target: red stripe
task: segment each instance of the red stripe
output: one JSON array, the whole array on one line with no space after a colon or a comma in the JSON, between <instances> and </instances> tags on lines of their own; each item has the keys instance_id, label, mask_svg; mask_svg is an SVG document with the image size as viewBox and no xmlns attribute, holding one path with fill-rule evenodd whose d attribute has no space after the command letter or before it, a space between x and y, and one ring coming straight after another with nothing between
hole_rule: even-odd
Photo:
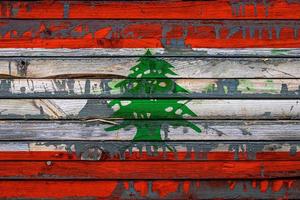
<instances>
[{"instance_id":1,"label":"red stripe","mask_svg":"<svg viewBox=\"0 0 300 200\"><path fill-rule=\"evenodd\" d=\"M172 199L188 199L192 197L195 199L207 199L209 196L213 198L236 198L237 196L246 198L263 197L270 199L285 198L283 199L293 198L297 198L300 192L300 180L263 180L259 181L255 180L243 181L228 180L224 181L186 181L182 182L174 181L133 181L135 182L124 181L120 182L116 181L57 181L0 181L0 198L11 198L15 197L22 198L48 198L87 197L117 199L123 198L134 199L138 196L150 199L153 194L157 195L161 198Z\"/></svg>"},{"instance_id":2,"label":"red stripe","mask_svg":"<svg viewBox=\"0 0 300 200\"><path fill-rule=\"evenodd\" d=\"M112 161L108 162L74 161L30 161L0 161L0 177L10 179L65 179L151 179L234 179L232 178L245 179L272 178L280 178L295 177L300 175L300 161L214 161L192 161L188 162L168 161L161 162L149 161Z\"/></svg>"},{"instance_id":3,"label":"red stripe","mask_svg":"<svg viewBox=\"0 0 300 200\"><path fill-rule=\"evenodd\" d=\"M2 20L0 23L0 28L4 37L0 38L0 48L40 47L41 48L140 48L159 48L163 47L178 48L213 48L272 47L300 47L299 34L296 34L300 26L300 22L292 21L196 21L152 21L143 20L137 21L93 21L67 20L47 21L46 26L44 21L37 21L27 20L23 21L15 20ZM26 27L26 31L21 27Z\"/></svg>"},{"instance_id":4,"label":"red stripe","mask_svg":"<svg viewBox=\"0 0 300 200\"><path fill-rule=\"evenodd\" d=\"M219 161L224 160L232 161L237 160L257 160L255 161L263 160L267 161L268 160L284 160L295 161L300 160L300 154L298 153L294 155L289 152L261 152L253 153L241 152L237 153L233 152L202 152L198 153L192 152L191 153L185 152L175 152L177 153L169 152L165 153L161 152L150 154L146 152L139 153L139 152L126 153L120 157L120 155L110 155L104 152L101 156L100 160L110 161L127 160L139 160L143 161L148 160L182 160L186 161L193 160ZM6 151L8 152L0 151L0 161L17 160L59 160L64 161L69 160L94 159L94 155L92 151L89 155L85 155L85 157L81 157L82 153L78 155L74 152L70 153L63 151L33 151L29 152L25 151L16 151L18 152Z\"/></svg>"},{"instance_id":5,"label":"red stripe","mask_svg":"<svg viewBox=\"0 0 300 200\"><path fill-rule=\"evenodd\" d=\"M235 1L229 0L207 1L147 1L141 2L131 1L112 2L108 1L104 2L70 1L60 2L62 1L46 1L31 2L18 2L2 1L0 5L0 17L5 18L42 18L46 19L73 18L86 18L109 19L300 19L300 3L289 3L285 0L256 1L256 5L253 1Z\"/></svg>"}]
</instances>

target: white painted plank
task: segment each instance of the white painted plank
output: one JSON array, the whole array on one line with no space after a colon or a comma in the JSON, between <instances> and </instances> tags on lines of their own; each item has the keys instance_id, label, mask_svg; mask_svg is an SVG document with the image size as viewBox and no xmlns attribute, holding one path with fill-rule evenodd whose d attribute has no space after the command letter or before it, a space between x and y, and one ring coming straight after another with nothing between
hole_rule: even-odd
<instances>
[{"instance_id":1,"label":"white painted plank","mask_svg":"<svg viewBox=\"0 0 300 200\"><path fill-rule=\"evenodd\" d=\"M111 107L107 105L111 100L99 99L17 99L0 99L0 119L79 119L102 118L108 119L117 117L112 115L120 107L124 107L124 113L116 118L133 119L180 119L182 115L186 119L300 119L300 102L298 99L294 100L238 100L212 100L214 99L202 100L197 99L191 100L176 100L177 104L182 106L186 105L197 116L192 116L186 112L181 110L183 107L169 108L170 100L167 99L159 100L159 103L155 104L151 101L142 99L138 100L137 99L123 100L118 105ZM142 113L152 112L148 106L160 105L166 110L160 110L154 115L146 117L144 113L144 117L139 115ZM178 115L172 115L173 112Z\"/></svg>"},{"instance_id":2,"label":"white painted plank","mask_svg":"<svg viewBox=\"0 0 300 200\"><path fill-rule=\"evenodd\" d=\"M11 57L20 56L31 56L35 57L46 56L56 57L63 56L61 57L74 56L111 56L140 56L144 54L147 49L143 48L93 48L71 49L63 48L55 49L33 48L6 48L4 49L0 49L0 56L13 56ZM149 48L155 55L160 56L160 55L167 56L225 56L223 57L230 56L284 56L299 57L300 49L298 48L231 48L200 48L184 49L182 50L178 49L175 51L171 49L155 48Z\"/></svg>"},{"instance_id":3,"label":"white painted plank","mask_svg":"<svg viewBox=\"0 0 300 200\"><path fill-rule=\"evenodd\" d=\"M205 58L183 57L172 57L163 59L175 67L173 70L177 75L168 75L168 77L172 78L300 78L300 72L299 68L300 64L300 58ZM0 74L11 77L38 78L59 78L82 77L114 78L112 77L125 78L129 73L131 68L138 63L138 58L128 57L114 57L112 58L26 58L12 58L0 59Z\"/></svg>"},{"instance_id":4,"label":"white painted plank","mask_svg":"<svg viewBox=\"0 0 300 200\"><path fill-rule=\"evenodd\" d=\"M247 140L252 141L269 140L271 141L300 140L300 121L296 120L280 121L262 121L264 120L254 121L226 120L198 120L190 121L203 130L201 133L195 132L192 128L183 127L173 128L167 124L171 121L165 120L163 121L149 121L145 123L150 127L158 123L162 125L161 134L162 138L168 140L192 140L196 141L211 140L226 140L230 141L235 140ZM13 141L32 140L83 140L87 141L94 140L132 140L136 133L136 129L135 126L129 126L125 129L121 129L114 131L108 131L104 129L113 126L110 124L97 121L89 122L85 121L35 121L28 120L24 121L0 121L0 140L4 141L15 140ZM122 121L115 121L119 125Z\"/></svg>"}]
</instances>

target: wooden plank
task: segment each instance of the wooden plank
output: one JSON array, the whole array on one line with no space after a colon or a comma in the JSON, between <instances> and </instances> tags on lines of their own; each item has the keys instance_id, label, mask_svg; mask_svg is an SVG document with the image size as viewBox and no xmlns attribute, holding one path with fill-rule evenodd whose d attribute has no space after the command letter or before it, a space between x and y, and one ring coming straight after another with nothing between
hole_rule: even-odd
<instances>
[{"instance_id":1,"label":"wooden plank","mask_svg":"<svg viewBox=\"0 0 300 200\"><path fill-rule=\"evenodd\" d=\"M207 152L199 155L204 155L206 156L200 159L198 154L193 152L189 154L182 152L178 152L175 157L174 153L169 152L164 154L159 151L156 156L149 155L145 152L140 153L138 152L134 152L131 154L127 152L124 154L125 160L131 161L179 161L183 160L188 162L192 160L219 161L248 160L267 161L300 161L300 155L295 156L291 156L289 152L266 152L256 153L255 159L248 157L246 153L224 152ZM40 161L54 161L58 160L62 161L79 160L86 160L93 161L97 160L106 161L115 161L124 160L124 159L117 156L111 158L103 156L103 158L98 158L99 154L97 154L91 150L90 152L85 152L84 156L78 156L74 153L71 153L63 151L55 152L57 151L43 151L21 152L0 152L0 161L33 161L31 160ZM236 156L239 159L235 159Z\"/></svg>"},{"instance_id":2,"label":"wooden plank","mask_svg":"<svg viewBox=\"0 0 300 200\"><path fill-rule=\"evenodd\" d=\"M104 48L80 48L76 49L58 48L53 48L49 49L45 48L2 48L0 51L0 57L49 57L53 58L70 57L78 57L82 58L87 57L96 57L129 56L131 57L144 55L147 50L148 49L156 56L183 56L188 57L192 56L205 57L269 57L299 57L300 49L298 48L231 48L200 48L178 49L175 51L171 49L160 48Z\"/></svg>"},{"instance_id":3,"label":"wooden plank","mask_svg":"<svg viewBox=\"0 0 300 200\"><path fill-rule=\"evenodd\" d=\"M139 95L134 95L126 92L126 89L118 88L114 85L126 79L79 79L70 78L68 79L0 79L0 98L68 98L118 98L226 98L230 99L241 98L254 98L258 99L283 98L283 99L300 98L300 79L181 79L171 79L173 83L168 87L175 88L176 84L186 89L190 93L167 93L162 91L158 91L148 94L141 91ZM135 82L142 84L152 79L136 79ZM170 81L168 80L160 79L156 81Z\"/></svg>"},{"instance_id":4,"label":"wooden plank","mask_svg":"<svg viewBox=\"0 0 300 200\"><path fill-rule=\"evenodd\" d=\"M256 47L287 48L296 48L300 46L299 33L300 22L296 20L201 20L121 20L49 20L45 21L41 20L0 20L0 48L32 48L36 47L43 48L163 48L179 49L192 48L252 48Z\"/></svg>"},{"instance_id":5,"label":"wooden plank","mask_svg":"<svg viewBox=\"0 0 300 200\"><path fill-rule=\"evenodd\" d=\"M87 179L107 180L112 179L132 179L137 180L146 179L150 180L169 179L178 180L201 179L256 179L279 178L297 178L300 174L300 161L226 161L212 161L208 162L204 161L192 161L188 162L170 161L159 162L153 161L121 161L101 162L79 161L17 161L0 161L0 179L22 180L27 179Z\"/></svg>"},{"instance_id":6,"label":"wooden plank","mask_svg":"<svg viewBox=\"0 0 300 200\"><path fill-rule=\"evenodd\" d=\"M146 122L150 129L152 125L163 124L161 132L162 137L166 140L284 140L299 140L300 125L298 120L278 121L266 121L260 120L256 121L226 120L214 120L189 121L202 129L202 133L199 133L190 128L183 127L174 128L168 124L171 124L175 122L173 121L164 120L164 122L158 120L154 121L148 121ZM136 133L136 129L134 126L130 126L125 129L121 129L114 131L108 131L104 129L112 126L112 124L95 120L91 121L70 121L66 120L62 121L33 121L29 120L23 121L0 121L0 140L12 140L16 141L29 140L54 140L58 141L67 140L132 140ZM120 121L116 121L116 123L121 123ZM132 123L137 121L133 120Z\"/></svg>"},{"instance_id":7,"label":"wooden plank","mask_svg":"<svg viewBox=\"0 0 300 200\"><path fill-rule=\"evenodd\" d=\"M299 194L298 190L299 184L297 180L243 180L217 181L213 180L207 181L201 180L180 182L178 181L163 181L87 181L83 182L79 181L14 181L0 182L0 186L4 192L1 197L18 197L20 196L26 198L63 198L74 197L75 193L77 198L81 197L110 198L117 199L122 198L126 199L135 198L142 198L171 199L186 199L190 197L202 199L231 198L238 196L242 198L264 198L268 199L281 198L295 198ZM13 192L14 188L18 192Z\"/></svg>"},{"instance_id":8,"label":"wooden plank","mask_svg":"<svg viewBox=\"0 0 300 200\"><path fill-rule=\"evenodd\" d=\"M0 195L1 198L46 198L72 199L76 198L117 199L137 199L141 198L146 199L155 199L182 200L190 198L201 199L220 199L224 198L229 199L239 198L250 199L297 199L300 194L300 181L296 179L288 179L270 180L266 179L264 180L199 180L187 181L165 180L143 181L139 180L117 181L112 180L110 181L88 180L82 181L54 180L46 180L24 181L21 180L9 181L10 180L0 181L1 194Z\"/></svg>"},{"instance_id":9,"label":"wooden plank","mask_svg":"<svg viewBox=\"0 0 300 200\"><path fill-rule=\"evenodd\" d=\"M115 103L109 104L112 100L108 99L0 99L0 119L92 119L96 118L109 119L139 119L144 120L167 119L300 119L300 108L299 99L293 100L267 100L263 99L257 100L248 100L250 99L240 100L235 99L227 100L218 100L210 99L206 100L194 99L190 100L182 99L134 99L114 100Z\"/></svg>"},{"instance_id":10,"label":"wooden plank","mask_svg":"<svg viewBox=\"0 0 300 200\"><path fill-rule=\"evenodd\" d=\"M175 1L112 1L56 1L52 2L44 1L25 1L19 2L5 1L1 1L0 8L0 18L11 18L26 19L30 18L47 19L92 19L90 18L99 19L299 19L300 6L298 1L271 0L261 1L244 1L240 0L232 1L228 0L208 1Z\"/></svg>"},{"instance_id":11,"label":"wooden plank","mask_svg":"<svg viewBox=\"0 0 300 200\"><path fill-rule=\"evenodd\" d=\"M2 77L35 78L120 78L124 78L130 73L130 69L139 63L137 57L89 58L18 58L8 58L0 59L0 73ZM300 78L300 72L298 68L300 64L300 58L294 58L227 58L229 57L216 58L175 57L169 58L163 57L163 60L175 67L172 70L176 75L167 74L168 77L175 78L248 78ZM151 78L150 74L147 78Z\"/></svg>"},{"instance_id":12,"label":"wooden plank","mask_svg":"<svg viewBox=\"0 0 300 200\"><path fill-rule=\"evenodd\" d=\"M39 160L63 160L61 161L72 160L116 161L120 160L137 161L157 160L155 161L191 161L195 160L218 161L249 160L264 161L281 160L296 161L300 160L300 142L298 141L211 141L200 141L190 142L182 141L178 142L174 141L152 142L118 141L73 141L68 140L64 141L30 141L0 142L0 161Z\"/></svg>"}]
</instances>

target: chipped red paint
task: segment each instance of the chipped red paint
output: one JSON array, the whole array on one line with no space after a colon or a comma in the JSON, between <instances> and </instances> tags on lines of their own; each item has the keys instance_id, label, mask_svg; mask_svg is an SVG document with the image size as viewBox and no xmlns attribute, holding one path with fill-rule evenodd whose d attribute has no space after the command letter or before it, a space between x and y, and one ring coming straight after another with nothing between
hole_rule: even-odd
<instances>
[{"instance_id":1,"label":"chipped red paint","mask_svg":"<svg viewBox=\"0 0 300 200\"><path fill-rule=\"evenodd\" d=\"M296 1L276 0L218 0L182 1L178 0L156 1L122 1L118 2L106 1L45 1L24 1L20 2L8 1L1 1L0 6L0 17L5 18L16 18L59 19L63 18L68 19L90 19L94 18L101 19L300 19L300 3Z\"/></svg>"},{"instance_id":2,"label":"chipped red paint","mask_svg":"<svg viewBox=\"0 0 300 200\"><path fill-rule=\"evenodd\" d=\"M107 161L116 161L120 160L135 161L158 160L191 161L195 160L210 161L220 161L249 160L249 161L253 160L260 161L283 160L296 161L300 160L300 154L296 153L295 155L288 152L259 152L255 153L255 157L249 157L248 152L239 152L238 154L234 152L202 152L198 153L192 152L176 152L176 155L172 152L165 153L161 152L158 152L152 155L146 152L134 152L130 153L125 151L124 157L116 156L111 157L110 155L104 152L98 160ZM84 158L80 155L77 155L75 152L57 151L2 151L0 153L0 161L19 160L19 161L32 160L59 160L63 161L70 160L94 160L94 156L91 151L90 158Z\"/></svg>"},{"instance_id":3,"label":"chipped red paint","mask_svg":"<svg viewBox=\"0 0 300 200\"><path fill-rule=\"evenodd\" d=\"M240 48L263 47L300 47L299 31L300 27L300 21L268 20L185 20L101 20L0 20L0 48L101 48L171 48L175 49L198 48Z\"/></svg>"},{"instance_id":4,"label":"chipped red paint","mask_svg":"<svg viewBox=\"0 0 300 200\"><path fill-rule=\"evenodd\" d=\"M299 180L288 180L281 179L277 180L221 180L217 181L207 180L183 181L162 180L156 181L96 181L98 180L90 181L59 180L53 181L48 180L36 181L0 181L0 198L15 198L19 197L28 198L78 198L83 197L87 198L120 199L137 199L141 198L154 199L210 199L231 199L239 197L245 199L263 198L266 199L294 199L299 197L300 193L300 184Z\"/></svg>"},{"instance_id":5,"label":"chipped red paint","mask_svg":"<svg viewBox=\"0 0 300 200\"><path fill-rule=\"evenodd\" d=\"M217 0L181 1L177 0L161 1L44 1L0 1L0 48L165 48L173 51L195 48L249 48L253 47L288 48L300 48L299 34L300 28L300 2L295 0ZM288 152L263 152L253 149L246 149L247 152L189 152L163 153L135 152L111 157L105 150L99 157L100 161L91 161L98 156L77 150L59 151L0 151L0 198L45 198L128 199L233 199L237 198L248 199L297 199L300 195L300 157L296 146Z\"/></svg>"},{"instance_id":6,"label":"chipped red paint","mask_svg":"<svg viewBox=\"0 0 300 200\"><path fill-rule=\"evenodd\" d=\"M276 178L294 178L300 176L300 161L190 161L186 162L178 161L163 161L159 162L153 161L100 161L98 162L84 161L5 161L0 161L0 178L9 179L96 179L100 180L113 179L151 179L155 180L160 179L178 179L182 180L195 179L253 179Z\"/></svg>"}]
</instances>

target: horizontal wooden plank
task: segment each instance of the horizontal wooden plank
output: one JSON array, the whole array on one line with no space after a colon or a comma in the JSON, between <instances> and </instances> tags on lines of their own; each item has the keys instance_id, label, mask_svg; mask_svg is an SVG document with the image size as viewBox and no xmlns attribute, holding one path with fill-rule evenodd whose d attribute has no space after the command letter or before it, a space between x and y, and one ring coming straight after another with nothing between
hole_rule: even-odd
<instances>
[{"instance_id":1,"label":"horizontal wooden plank","mask_svg":"<svg viewBox=\"0 0 300 200\"><path fill-rule=\"evenodd\" d=\"M0 57L49 57L53 58L68 57L100 57L127 56L133 57L140 56L144 55L147 50L148 49L156 56L162 56L166 57L171 56L180 56L191 57L189 56L208 57L212 56L215 57L299 57L300 49L298 48L200 48L178 49L174 50L166 48L124 48L80 48L76 49L60 48L53 48L49 49L45 48L2 48L0 51Z\"/></svg>"},{"instance_id":2,"label":"horizontal wooden plank","mask_svg":"<svg viewBox=\"0 0 300 200\"><path fill-rule=\"evenodd\" d=\"M124 141L73 141L68 140L64 141L28 141L0 142L0 161L25 160L79 160L110 161L127 160L144 161L155 160L160 161L164 160L187 161L196 160L219 161L248 160L270 160L284 160L293 161L300 160L300 142L298 141L211 141L200 141L192 142L180 141L146 142Z\"/></svg>"},{"instance_id":3,"label":"horizontal wooden plank","mask_svg":"<svg viewBox=\"0 0 300 200\"><path fill-rule=\"evenodd\" d=\"M297 199L300 194L300 181L297 179L288 179L270 180L267 179L263 180L202 180L184 181L162 180L145 181L137 180L115 181L103 181L95 180L91 181L87 180L83 181L42 180L28 181L17 180L13 181L0 181L0 187L1 189L0 198L60 198L72 199L76 198L117 199L140 199L138 198L149 199L182 200L190 198L201 199L232 199L236 198L253 199Z\"/></svg>"},{"instance_id":4,"label":"horizontal wooden plank","mask_svg":"<svg viewBox=\"0 0 300 200\"><path fill-rule=\"evenodd\" d=\"M201 152L197 154L193 152L189 153L183 152L178 152L175 154L170 152L164 153L158 152L155 156L149 155L145 152L140 153L138 152L134 152L130 154L129 152L124 153L124 158L119 156L110 157L106 157L104 153L103 158L100 154L92 149L88 150L78 157L75 153L71 153L63 151L39 151L23 152L21 151L17 152L13 151L5 152L0 151L0 161L33 161L31 160L39 161L54 161L58 160L62 161L79 160L89 160L93 161L97 160L106 161L116 161L120 160L135 161L179 161L183 160L188 162L192 160L219 161L247 160L266 161L300 161L300 156L298 152L295 156L287 152L261 152L255 154L255 158L249 157L248 158L248 154L241 152L237 153L233 152L209 152L203 153ZM205 155L202 157L200 156Z\"/></svg>"},{"instance_id":5,"label":"horizontal wooden plank","mask_svg":"<svg viewBox=\"0 0 300 200\"><path fill-rule=\"evenodd\" d=\"M194 48L253 48L257 47L286 48L296 48L300 46L299 33L300 22L296 20L201 20L117 20L15 20L3 20L0 20L0 48L32 48L36 47L43 48L163 48L179 49Z\"/></svg>"},{"instance_id":6,"label":"horizontal wooden plank","mask_svg":"<svg viewBox=\"0 0 300 200\"><path fill-rule=\"evenodd\" d=\"M124 78L130 74L130 69L139 63L137 57L92 58L18 58L6 58L0 59L0 75L5 78L9 77L40 78L85 78ZM175 74L166 74L167 77L178 78L300 78L300 72L298 68L300 64L300 58L227 58L229 57L215 58L176 57L168 58L160 58L174 66L172 70ZM153 76L147 75L147 79Z\"/></svg>"},{"instance_id":7,"label":"horizontal wooden plank","mask_svg":"<svg viewBox=\"0 0 300 200\"><path fill-rule=\"evenodd\" d=\"M141 90L138 95L130 94L123 88L118 88L114 85L126 79L86 79L71 78L67 79L0 79L0 98L84 98L226 98L230 99L239 98L254 98L258 99L277 98L300 98L300 79L165 79L152 79L162 82L172 80L172 84L168 87L175 88L176 84L186 89L190 93L173 93L161 91L157 91L150 93L145 93ZM140 84L145 84L146 81L151 81L151 79L136 79L131 81Z\"/></svg>"},{"instance_id":8,"label":"horizontal wooden plank","mask_svg":"<svg viewBox=\"0 0 300 200\"><path fill-rule=\"evenodd\" d=\"M239 0L235 1L226 0L212 1L182 1L179 0L175 1L112 1L56 1L52 2L44 1L25 1L19 2L5 1L1 1L0 8L0 18L12 18L25 19L29 18L50 19L88 19L92 18L97 19L299 19L300 6L298 1L271 0L263 1L243 1Z\"/></svg>"},{"instance_id":9,"label":"horizontal wooden plank","mask_svg":"<svg viewBox=\"0 0 300 200\"><path fill-rule=\"evenodd\" d=\"M240 100L235 99L229 100L218 100L210 99L206 100L194 99L190 100L180 99L126 99L122 100L96 99L0 99L0 119L92 119L96 118L111 119L129 119L154 120L159 119L163 120L174 119L300 119L300 108L299 99L293 100L267 100L263 99L257 100L248 100L250 99Z\"/></svg>"},{"instance_id":10,"label":"horizontal wooden plank","mask_svg":"<svg viewBox=\"0 0 300 200\"><path fill-rule=\"evenodd\" d=\"M225 161L196 161L185 162L173 161L166 161L162 162L150 161L122 161L100 162L78 161L17 161L0 161L0 179L22 180L27 179L96 179L100 180L115 179L146 179L150 180L165 179L181 180L198 179L255 179L278 178L295 178L300 176L300 161Z\"/></svg>"},{"instance_id":11,"label":"horizontal wooden plank","mask_svg":"<svg viewBox=\"0 0 300 200\"><path fill-rule=\"evenodd\" d=\"M299 120L278 121L265 121L261 120L257 121L225 120L219 120L209 121L205 120L195 121L188 121L199 127L203 131L199 133L190 128L186 127L180 127L176 128L172 127L173 121L164 120L163 122L158 120L154 121L147 120L145 124L150 128L158 124L162 125L160 135L166 140L273 140L299 140L300 126ZM134 125L138 125L135 120L131 121L127 120L126 122L134 124L125 129L121 129L114 131L107 131L106 128L113 126L112 124L103 122L97 120L87 121L70 121L66 120L62 121L32 121L28 120L24 121L0 121L0 140L12 140L16 141L29 140L54 140L58 141L67 140L132 140L136 133L136 129ZM116 121L117 125L121 123L121 121Z\"/></svg>"}]
</instances>

